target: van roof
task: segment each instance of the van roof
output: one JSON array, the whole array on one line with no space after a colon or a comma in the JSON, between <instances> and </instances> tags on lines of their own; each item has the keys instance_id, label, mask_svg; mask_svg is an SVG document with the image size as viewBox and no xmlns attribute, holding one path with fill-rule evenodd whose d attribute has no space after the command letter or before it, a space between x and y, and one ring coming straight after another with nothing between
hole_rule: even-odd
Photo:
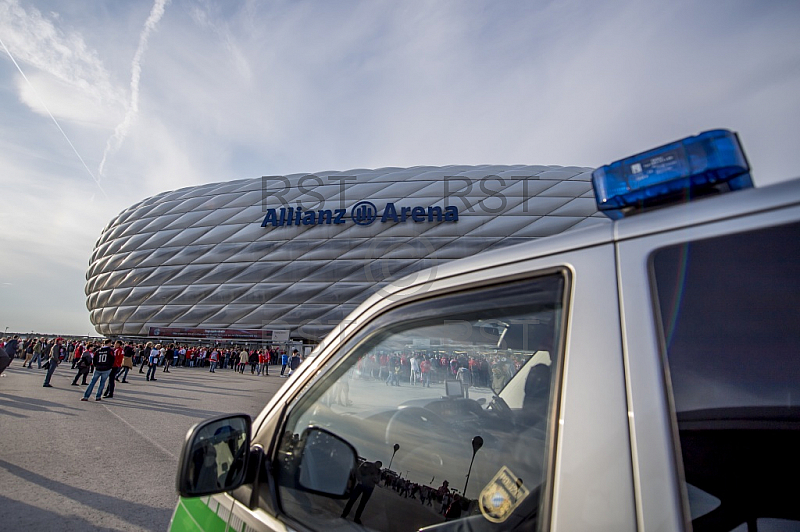
<instances>
[{"instance_id":1,"label":"van roof","mask_svg":"<svg viewBox=\"0 0 800 532\"><path fill-rule=\"evenodd\" d=\"M559 234L528 242L480 253L475 256L452 261L409 275L387 286L382 292L392 293L435 280L499 265L551 255L585 247L678 229L793 205L800 204L800 177L792 180L758 188L747 189L715 196L700 198L688 203L664 207L605 224L596 225L581 229L571 229Z\"/></svg>"}]
</instances>

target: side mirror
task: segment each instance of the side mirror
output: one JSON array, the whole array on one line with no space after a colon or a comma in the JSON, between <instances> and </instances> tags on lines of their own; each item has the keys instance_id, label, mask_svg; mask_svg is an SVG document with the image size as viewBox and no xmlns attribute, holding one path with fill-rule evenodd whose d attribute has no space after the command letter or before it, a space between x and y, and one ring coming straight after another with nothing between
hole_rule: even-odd
<instances>
[{"instance_id":1,"label":"side mirror","mask_svg":"<svg viewBox=\"0 0 800 532\"><path fill-rule=\"evenodd\" d=\"M343 498L349 495L350 480L354 478L358 462L357 452L351 444L337 435L327 430L313 426L307 428L303 433L300 440L301 446L297 475L298 484L300 488L308 492L336 498Z\"/></svg>"},{"instance_id":2,"label":"side mirror","mask_svg":"<svg viewBox=\"0 0 800 532\"><path fill-rule=\"evenodd\" d=\"M176 482L177 491L181 497L197 497L230 491L239 487L245 482L250 451L251 431L251 418L244 414L222 416L203 421L189 430L181 453Z\"/></svg>"}]
</instances>

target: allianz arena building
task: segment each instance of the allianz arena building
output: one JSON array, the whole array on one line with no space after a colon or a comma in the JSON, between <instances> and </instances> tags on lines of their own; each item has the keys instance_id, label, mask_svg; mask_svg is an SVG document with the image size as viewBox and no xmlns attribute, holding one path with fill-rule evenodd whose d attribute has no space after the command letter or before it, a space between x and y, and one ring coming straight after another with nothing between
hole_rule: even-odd
<instances>
[{"instance_id":1,"label":"allianz arena building","mask_svg":"<svg viewBox=\"0 0 800 532\"><path fill-rule=\"evenodd\" d=\"M596 211L589 168L572 167L488 165L398 168L263 177L189 187L156 195L127 208L107 224L96 244L86 276L87 305L92 323L100 335L265 342L318 341L367 297L391 281L447 261L589 225L611 222Z\"/></svg>"}]
</instances>

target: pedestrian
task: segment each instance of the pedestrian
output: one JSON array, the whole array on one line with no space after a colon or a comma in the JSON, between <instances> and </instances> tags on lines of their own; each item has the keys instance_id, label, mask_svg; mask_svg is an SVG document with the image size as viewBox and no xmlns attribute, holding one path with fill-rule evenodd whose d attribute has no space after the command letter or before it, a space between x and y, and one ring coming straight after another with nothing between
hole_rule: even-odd
<instances>
[{"instance_id":1,"label":"pedestrian","mask_svg":"<svg viewBox=\"0 0 800 532\"><path fill-rule=\"evenodd\" d=\"M247 364L249 355L246 350L242 349L242 350L239 354L239 363L238 367L240 374L243 374Z\"/></svg>"},{"instance_id":2,"label":"pedestrian","mask_svg":"<svg viewBox=\"0 0 800 532\"><path fill-rule=\"evenodd\" d=\"M175 355L175 348L174 344L169 344L165 350L164 359L164 365L163 372L170 372L170 366L172 365Z\"/></svg>"},{"instance_id":3,"label":"pedestrian","mask_svg":"<svg viewBox=\"0 0 800 532\"><path fill-rule=\"evenodd\" d=\"M50 381L55 370L59 363L59 357L61 350L63 339L64 338L58 337L55 342L51 348L49 354L50 356L49 361L49 365L43 386L44 387L52 387Z\"/></svg>"},{"instance_id":4,"label":"pedestrian","mask_svg":"<svg viewBox=\"0 0 800 532\"><path fill-rule=\"evenodd\" d=\"M469 389L472 383L471 373L467 367L459 367L457 374L456 379L462 383L462 392L465 399L469 399Z\"/></svg>"},{"instance_id":5,"label":"pedestrian","mask_svg":"<svg viewBox=\"0 0 800 532\"><path fill-rule=\"evenodd\" d=\"M389 361L388 372L388 376L384 383L388 386L399 386L400 363L397 356L392 356Z\"/></svg>"},{"instance_id":6,"label":"pedestrian","mask_svg":"<svg viewBox=\"0 0 800 532\"><path fill-rule=\"evenodd\" d=\"M286 376L284 374L284 373L288 365L289 359L288 355L284 352L283 352L281 356L281 363L282 365L280 375L282 377Z\"/></svg>"},{"instance_id":7,"label":"pedestrian","mask_svg":"<svg viewBox=\"0 0 800 532\"><path fill-rule=\"evenodd\" d=\"M290 371L289 375L292 375L299 367L302 361L302 360L297 349L294 349L291 357L289 361Z\"/></svg>"},{"instance_id":8,"label":"pedestrian","mask_svg":"<svg viewBox=\"0 0 800 532\"><path fill-rule=\"evenodd\" d=\"M141 348L138 354L140 361L139 373L144 373L144 369L143 369L145 365L149 364L149 360L152 349L152 343L148 342L146 345Z\"/></svg>"},{"instance_id":9,"label":"pedestrian","mask_svg":"<svg viewBox=\"0 0 800 532\"><path fill-rule=\"evenodd\" d=\"M113 365L109 377L108 386L103 396L106 398L113 398L115 389L115 384L117 381L117 376L121 370L124 357L124 352L121 341L116 341L113 350L113 358L114 356Z\"/></svg>"},{"instance_id":10,"label":"pedestrian","mask_svg":"<svg viewBox=\"0 0 800 532\"><path fill-rule=\"evenodd\" d=\"M117 382L128 383L127 378L129 372L134 366L133 359L135 355L135 350L131 342L129 340L123 348L123 356L122 367L117 377Z\"/></svg>"},{"instance_id":11,"label":"pedestrian","mask_svg":"<svg viewBox=\"0 0 800 532\"><path fill-rule=\"evenodd\" d=\"M259 367L259 357L258 353L255 349L249 356L248 361L251 367L251 375L255 374L256 371Z\"/></svg>"},{"instance_id":12,"label":"pedestrian","mask_svg":"<svg viewBox=\"0 0 800 532\"><path fill-rule=\"evenodd\" d=\"M148 357L148 371L146 375L146 381L156 381L155 375L156 369L158 365L160 356L160 343L153 347L152 343L147 343L151 348L150 353Z\"/></svg>"},{"instance_id":13,"label":"pedestrian","mask_svg":"<svg viewBox=\"0 0 800 532\"><path fill-rule=\"evenodd\" d=\"M80 360L84 349L85 349L82 342L79 342L74 348L72 360L72 365L71 369L75 369L76 365Z\"/></svg>"},{"instance_id":14,"label":"pedestrian","mask_svg":"<svg viewBox=\"0 0 800 532\"><path fill-rule=\"evenodd\" d=\"M25 355L25 359L23 363L23 367L25 367L26 363L29 364L33 356L33 346L36 340L36 339L27 338L23 345L23 351Z\"/></svg>"},{"instance_id":15,"label":"pedestrian","mask_svg":"<svg viewBox=\"0 0 800 532\"><path fill-rule=\"evenodd\" d=\"M92 378L87 389L80 401L87 401L92 392L97 381L100 381L96 394L95 401L101 401L101 397L106 383L114 365L114 354L110 339L106 339L103 346L98 349L93 358L93 366L95 370Z\"/></svg>"},{"instance_id":16,"label":"pedestrian","mask_svg":"<svg viewBox=\"0 0 800 532\"><path fill-rule=\"evenodd\" d=\"M214 374L218 363L219 354L217 350L215 349L211 352L210 359L210 372Z\"/></svg>"},{"instance_id":17,"label":"pedestrian","mask_svg":"<svg viewBox=\"0 0 800 532\"><path fill-rule=\"evenodd\" d=\"M409 381L412 386L414 386L418 383L421 383L421 369L418 355L412 355L409 361L410 367L410 374Z\"/></svg>"},{"instance_id":18,"label":"pedestrian","mask_svg":"<svg viewBox=\"0 0 800 532\"><path fill-rule=\"evenodd\" d=\"M29 362L28 367L30 370L33 361L37 361L38 369L41 369L42 365L43 352L45 345L45 340L42 338L35 341L33 348L33 359Z\"/></svg>"},{"instance_id":19,"label":"pedestrian","mask_svg":"<svg viewBox=\"0 0 800 532\"><path fill-rule=\"evenodd\" d=\"M430 387L431 363L427 358L428 357L424 357L420 363L420 370L422 378L422 383L423 387Z\"/></svg>"},{"instance_id":20,"label":"pedestrian","mask_svg":"<svg viewBox=\"0 0 800 532\"><path fill-rule=\"evenodd\" d=\"M380 480L382 464L381 460L374 462L365 462L360 465L356 472L356 484L353 488L348 501L341 515L342 518L347 518L356 500L360 497L360 501L354 517L354 522L361 525L361 516L376 486Z\"/></svg>"},{"instance_id":21,"label":"pedestrian","mask_svg":"<svg viewBox=\"0 0 800 532\"><path fill-rule=\"evenodd\" d=\"M76 365L78 371L72 383L73 386L78 386L78 380L82 377L81 385L87 385L87 377L93 361L93 347L91 343L88 343L82 351L81 358Z\"/></svg>"}]
</instances>

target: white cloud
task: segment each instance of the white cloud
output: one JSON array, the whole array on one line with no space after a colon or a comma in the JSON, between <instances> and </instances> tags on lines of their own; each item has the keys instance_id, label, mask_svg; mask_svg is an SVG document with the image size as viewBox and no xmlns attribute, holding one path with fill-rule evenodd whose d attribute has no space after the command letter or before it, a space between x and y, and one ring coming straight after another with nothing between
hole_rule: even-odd
<instances>
[{"instance_id":1,"label":"white cloud","mask_svg":"<svg viewBox=\"0 0 800 532\"><path fill-rule=\"evenodd\" d=\"M124 141L132 124L136 120L139 110L139 89L143 56L145 52L150 35L155 29L163 15L168 0L156 0L140 34L138 46L132 62L130 89L130 99L124 119L116 127L113 134L107 142L98 171L99 176L105 176L105 166L108 156L116 152Z\"/></svg>"},{"instance_id":2,"label":"white cloud","mask_svg":"<svg viewBox=\"0 0 800 532\"><path fill-rule=\"evenodd\" d=\"M96 51L89 48L80 33L62 29L34 7L23 8L18 0L5 0L0 3L0 34L6 47L18 62L49 74L53 79L44 81L49 84L57 80L62 88L67 87L82 93L81 99L92 101L97 105L103 106L124 104L124 93L113 85L109 75ZM56 99L48 106L55 117L71 118L76 113L66 105L57 105L65 99ZM46 114L39 99L28 96L23 101L39 114Z\"/></svg>"},{"instance_id":3,"label":"white cloud","mask_svg":"<svg viewBox=\"0 0 800 532\"><path fill-rule=\"evenodd\" d=\"M26 74L29 83L19 75L16 79L17 90L21 101L37 114L48 116L48 110L58 119L82 126L94 128L105 129L112 127L122 116L122 110L119 106L103 105L108 102L98 102L94 95L75 85L67 82L46 72L34 71ZM46 108L42 102L47 102Z\"/></svg>"}]
</instances>

